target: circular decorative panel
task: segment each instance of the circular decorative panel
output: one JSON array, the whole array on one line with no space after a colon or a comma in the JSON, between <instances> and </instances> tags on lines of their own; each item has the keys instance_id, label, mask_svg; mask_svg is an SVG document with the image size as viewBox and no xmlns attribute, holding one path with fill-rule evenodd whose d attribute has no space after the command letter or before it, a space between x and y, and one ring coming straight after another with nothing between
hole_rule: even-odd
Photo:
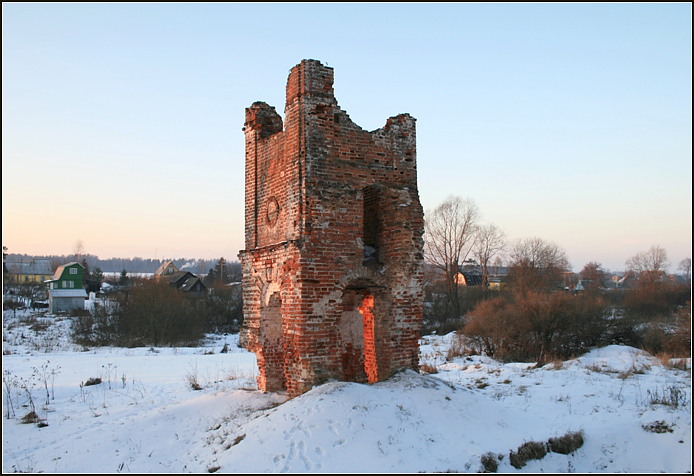
<instances>
[{"instance_id":1,"label":"circular decorative panel","mask_svg":"<svg viewBox=\"0 0 694 476\"><path fill-rule=\"evenodd\" d=\"M274 225L279 217L279 213L280 209L278 201L275 197L271 197L268 201L266 209L266 216L267 220L270 225Z\"/></svg>"}]
</instances>

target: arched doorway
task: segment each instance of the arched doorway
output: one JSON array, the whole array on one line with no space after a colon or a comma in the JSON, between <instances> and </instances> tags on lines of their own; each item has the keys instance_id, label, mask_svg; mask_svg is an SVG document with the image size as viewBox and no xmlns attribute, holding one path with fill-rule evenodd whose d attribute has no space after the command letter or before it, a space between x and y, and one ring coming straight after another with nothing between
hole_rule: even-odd
<instances>
[{"instance_id":1,"label":"arched doorway","mask_svg":"<svg viewBox=\"0 0 694 476\"><path fill-rule=\"evenodd\" d=\"M339 324L340 346L343 379L347 381L375 383L379 380L378 371L376 309L377 302L375 294L368 287L360 286L351 286L344 290L342 298L342 306Z\"/></svg>"},{"instance_id":2,"label":"arched doorway","mask_svg":"<svg viewBox=\"0 0 694 476\"><path fill-rule=\"evenodd\" d=\"M281 307L282 303L279 292L274 292L269 297L267 303L261 311L260 320L260 339L261 355L257 357L264 359L264 365L260 365L261 374L260 378L265 380L265 384L264 388L268 391L277 391L286 389L286 382L284 370L284 358L283 335ZM262 369L264 369L264 376L262 373Z\"/></svg>"}]
</instances>

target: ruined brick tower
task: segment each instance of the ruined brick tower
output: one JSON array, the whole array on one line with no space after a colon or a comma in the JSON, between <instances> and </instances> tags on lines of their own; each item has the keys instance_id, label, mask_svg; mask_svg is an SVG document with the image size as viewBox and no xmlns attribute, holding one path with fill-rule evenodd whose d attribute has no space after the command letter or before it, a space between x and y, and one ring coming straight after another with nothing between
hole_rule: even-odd
<instances>
[{"instance_id":1,"label":"ruined brick tower","mask_svg":"<svg viewBox=\"0 0 694 476\"><path fill-rule=\"evenodd\" d=\"M246 109L245 248L239 255L243 266L244 325L241 338L246 348L256 354L259 367L259 388L266 391L285 390L294 397L329 379L373 383L387 378L400 368L418 369L419 337L423 313L423 216L417 189L415 119L406 113L388 119L384 127L370 133L358 127L338 105L333 93L333 69L313 60L304 60L290 71L286 89L285 124L272 106L257 101Z\"/></svg>"}]
</instances>

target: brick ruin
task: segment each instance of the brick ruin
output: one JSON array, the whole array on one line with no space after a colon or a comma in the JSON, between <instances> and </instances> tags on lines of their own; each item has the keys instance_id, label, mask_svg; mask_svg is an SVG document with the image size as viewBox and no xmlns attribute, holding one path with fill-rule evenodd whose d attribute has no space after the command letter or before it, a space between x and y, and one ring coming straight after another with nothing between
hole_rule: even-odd
<instances>
[{"instance_id":1,"label":"brick ruin","mask_svg":"<svg viewBox=\"0 0 694 476\"><path fill-rule=\"evenodd\" d=\"M384 127L369 133L361 128L338 106L333 89L333 69L313 60L304 60L290 71L286 89L285 122L269 104L255 101L245 112L246 161L245 166L245 249L239 253L243 268L244 327L241 338L246 348L256 354L259 367L258 386L263 391L285 391L294 397L329 379L373 383L387 378L402 368L418 369L420 331L423 314L423 215L417 189L415 119L406 113L388 119Z\"/></svg>"}]
</instances>

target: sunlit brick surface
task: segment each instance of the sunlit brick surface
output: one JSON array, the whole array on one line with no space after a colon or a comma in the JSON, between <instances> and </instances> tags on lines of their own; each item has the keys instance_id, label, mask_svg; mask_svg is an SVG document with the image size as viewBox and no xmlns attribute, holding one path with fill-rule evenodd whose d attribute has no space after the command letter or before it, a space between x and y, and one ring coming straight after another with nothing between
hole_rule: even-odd
<instances>
[{"instance_id":1,"label":"sunlit brick surface","mask_svg":"<svg viewBox=\"0 0 694 476\"><path fill-rule=\"evenodd\" d=\"M244 325L241 342L258 356L260 389L268 391L285 390L294 397L329 379L374 383L388 377L399 369L418 367L418 341L423 311L423 215L417 191L415 119L405 113L388 119L384 127L370 133L358 127L338 105L333 92L333 70L314 60L305 60L291 70L287 84L284 123L273 107L258 101L246 110L245 249L239 254L243 267Z\"/></svg>"}]
</instances>

